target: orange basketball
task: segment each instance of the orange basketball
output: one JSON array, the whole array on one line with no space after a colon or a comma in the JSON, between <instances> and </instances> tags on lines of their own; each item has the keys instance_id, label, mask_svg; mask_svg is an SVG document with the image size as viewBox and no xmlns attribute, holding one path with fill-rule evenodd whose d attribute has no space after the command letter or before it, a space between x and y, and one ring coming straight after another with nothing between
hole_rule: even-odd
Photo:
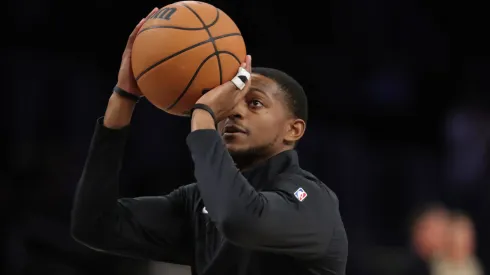
<instances>
[{"instance_id":1,"label":"orange basketball","mask_svg":"<svg viewBox=\"0 0 490 275\"><path fill-rule=\"evenodd\" d=\"M246 49L241 32L231 18L222 11L209 4L195 1L181 1L163 7L150 18L141 28L134 43L132 51L132 68L139 87L144 96L155 106L171 114L183 116L188 115L190 109L202 94L213 88L232 79L237 74L240 64L245 61Z\"/></svg>"}]
</instances>

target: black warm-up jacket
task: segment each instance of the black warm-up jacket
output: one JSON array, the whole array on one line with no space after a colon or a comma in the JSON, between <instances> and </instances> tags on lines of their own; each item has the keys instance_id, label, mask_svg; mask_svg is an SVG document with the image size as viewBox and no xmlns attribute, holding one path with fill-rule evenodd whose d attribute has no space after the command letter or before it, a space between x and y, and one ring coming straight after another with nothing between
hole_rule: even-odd
<instances>
[{"instance_id":1,"label":"black warm-up jacket","mask_svg":"<svg viewBox=\"0 0 490 275\"><path fill-rule=\"evenodd\" d=\"M328 187L310 173L301 169L298 163L297 153L293 150L283 152L250 169L243 171L237 169L217 130L198 130L190 133L186 140L195 165L196 183L183 186L164 196L121 198L118 193L118 178L123 156L123 151L130 127L114 129L105 128L102 117L97 121L89 152L77 191L72 212L71 231L76 240L93 249L117 255L190 265L195 275L232 275L345 274L347 258L347 236L340 216L338 198Z\"/></svg>"}]
</instances>

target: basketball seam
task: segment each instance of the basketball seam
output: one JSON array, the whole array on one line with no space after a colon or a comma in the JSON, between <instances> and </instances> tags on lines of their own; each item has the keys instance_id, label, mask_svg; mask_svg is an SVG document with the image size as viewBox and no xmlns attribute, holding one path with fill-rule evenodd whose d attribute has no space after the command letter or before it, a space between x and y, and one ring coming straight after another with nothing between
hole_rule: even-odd
<instances>
[{"instance_id":1,"label":"basketball seam","mask_svg":"<svg viewBox=\"0 0 490 275\"><path fill-rule=\"evenodd\" d=\"M152 26L148 27L139 31L138 35L145 31L156 28L165 28L183 30L195 31L198 30L205 30L205 28L209 28L213 26L218 22L220 14L218 9L216 9L217 13L216 17L212 23L208 25L198 28L190 28L174 26L160 26L162 25Z\"/></svg>"},{"instance_id":2,"label":"basketball seam","mask_svg":"<svg viewBox=\"0 0 490 275\"><path fill-rule=\"evenodd\" d=\"M201 41L186 48L172 54L162 59L151 65L144 70L135 78L137 82L142 76L143 76L150 71L159 65L178 55L182 54L182 53L197 47L208 43L212 41L212 39L206 39L208 40ZM227 37L236 36L241 36L241 34L239 33L229 33L231 34L226 34L215 37L213 39L216 40L222 39Z\"/></svg>"},{"instance_id":3,"label":"basketball seam","mask_svg":"<svg viewBox=\"0 0 490 275\"><path fill-rule=\"evenodd\" d=\"M215 50L215 54L217 58L218 64L219 73L220 85L222 84L222 67L220 58L218 53L218 49L215 40L212 35L209 29L206 25L202 18L199 15L199 14L190 7L184 3L180 3L184 6L190 10L198 19L202 24L204 28L208 34L211 41ZM219 14L219 10L216 8L218 11Z\"/></svg>"},{"instance_id":4,"label":"basketball seam","mask_svg":"<svg viewBox=\"0 0 490 275\"><path fill-rule=\"evenodd\" d=\"M183 91L172 104L165 108L167 111L171 109L176 106L176 105L180 100L186 93L197 76L199 72L206 62L215 55L217 53L213 53L206 57L201 63L198 67L190 80ZM242 64L239 58L233 53L228 51L218 51L217 54L227 54L232 56L238 63L238 64Z\"/></svg>"}]
</instances>

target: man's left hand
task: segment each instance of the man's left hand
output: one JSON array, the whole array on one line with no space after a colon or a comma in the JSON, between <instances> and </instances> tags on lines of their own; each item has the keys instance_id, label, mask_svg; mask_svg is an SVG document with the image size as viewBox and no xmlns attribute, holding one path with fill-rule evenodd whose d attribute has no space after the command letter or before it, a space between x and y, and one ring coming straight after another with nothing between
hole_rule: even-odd
<instances>
[{"instance_id":1,"label":"man's left hand","mask_svg":"<svg viewBox=\"0 0 490 275\"><path fill-rule=\"evenodd\" d=\"M241 91L233 82L229 81L211 90L202 96L196 103L207 105L214 112L216 119L216 123L228 117L234 108L243 98L246 94L251 82L250 79L245 84L245 86ZM209 121L210 115L203 110L198 109L193 112L192 120L198 119L195 116L207 116ZM251 73L251 56L247 55L245 62L240 66ZM192 126L193 130L197 130L194 128L204 128L197 125L193 121ZM196 123L202 125L207 123ZM203 127L208 128L210 127Z\"/></svg>"}]
</instances>

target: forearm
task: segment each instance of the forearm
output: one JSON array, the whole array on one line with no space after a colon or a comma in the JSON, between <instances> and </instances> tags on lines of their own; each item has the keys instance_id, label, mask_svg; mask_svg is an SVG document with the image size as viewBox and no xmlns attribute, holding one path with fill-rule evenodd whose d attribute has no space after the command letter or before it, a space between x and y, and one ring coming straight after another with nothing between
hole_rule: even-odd
<instances>
[{"instance_id":1,"label":"forearm","mask_svg":"<svg viewBox=\"0 0 490 275\"><path fill-rule=\"evenodd\" d=\"M122 97L115 93L110 96L107 108L105 113L103 122L105 127L112 129L120 129L130 124L132 116L136 103L128 99Z\"/></svg>"},{"instance_id":2,"label":"forearm","mask_svg":"<svg viewBox=\"0 0 490 275\"><path fill-rule=\"evenodd\" d=\"M222 224L239 215L249 214L255 211L261 211L257 208L260 201L253 201L258 195L254 188L252 187L237 168L222 141L217 131L210 129L196 129L188 137L187 141L194 161L195 169L195 176L198 182L198 188L211 218L218 224Z\"/></svg>"},{"instance_id":3,"label":"forearm","mask_svg":"<svg viewBox=\"0 0 490 275\"><path fill-rule=\"evenodd\" d=\"M127 136L129 131L128 126L118 130L105 128L99 120L92 141L88 157L76 192L74 206L72 211L71 234L79 242L93 249L109 253L133 257L190 264L189 245L184 237L187 236L189 227L185 217L185 206L186 190L191 187L182 187L165 196L161 196L130 198L120 198L119 191L119 175L123 158L123 153Z\"/></svg>"},{"instance_id":4,"label":"forearm","mask_svg":"<svg viewBox=\"0 0 490 275\"><path fill-rule=\"evenodd\" d=\"M191 131L204 130L214 130L216 129L215 124L212 117L208 111L200 109L197 109L193 111L191 121Z\"/></svg>"},{"instance_id":5,"label":"forearm","mask_svg":"<svg viewBox=\"0 0 490 275\"><path fill-rule=\"evenodd\" d=\"M103 218L103 216L112 216L116 210L119 195L118 184L119 172L123 157L123 150L125 145L128 129L127 127L116 130L105 127L99 119L96 128L90 147L89 153L79 182L75 197L72 215L71 227L73 236L82 241L93 238L95 234L103 235L106 228L100 227L110 227L111 219ZM113 119L109 119L110 125L114 126L113 122L122 122L122 120Z\"/></svg>"}]
</instances>

